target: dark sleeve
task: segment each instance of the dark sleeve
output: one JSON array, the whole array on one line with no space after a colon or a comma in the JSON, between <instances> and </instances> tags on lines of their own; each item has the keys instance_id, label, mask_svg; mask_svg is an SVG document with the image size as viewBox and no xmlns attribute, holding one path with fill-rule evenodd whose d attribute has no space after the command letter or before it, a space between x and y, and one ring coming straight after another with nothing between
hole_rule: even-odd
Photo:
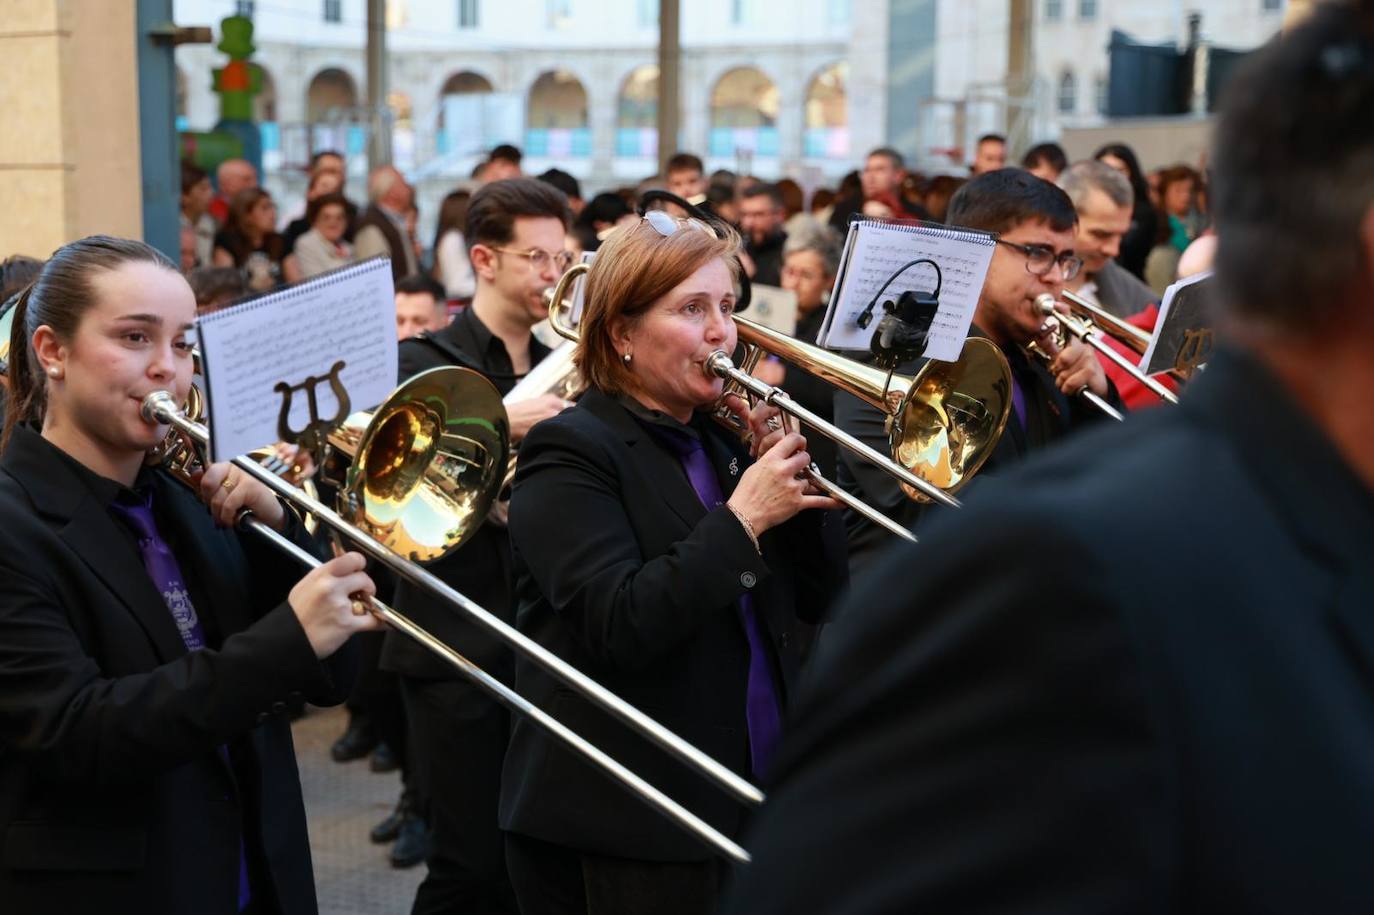
<instances>
[{"instance_id":1,"label":"dark sleeve","mask_svg":"<svg viewBox=\"0 0 1374 915\"><path fill-rule=\"evenodd\" d=\"M820 643L781 750L768 801L745 841L754 857L725 909L726 913L857 912L1158 912L1175 910L1179 792L1158 711L1103 571L1083 542L1054 533L1043 512L998 516L968 512L949 523L932 525L920 545L904 545L887 558ZM1056 575L1047 557L1074 557L1073 576Z\"/></svg>"},{"instance_id":2,"label":"dark sleeve","mask_svg":"<svg viewBox=\"0 0 1374 915\"><path fill-rule=\"evenodd\" d=\"M573 627L586 650L600 662L625 669L643 669L690 637L702 622L713 614L732 612L735 600L746 590L740 578L759 580L770 572L735 515L724 505L706 514L693 530L662 556L643 557L605 446L566 423L547 421L536 426L523 443L509 515L511 542L537 587L556 613Z\"/></svg>"},{"instance_id":3,"label":"dark sleeve","mask_svg":"<svg viewBox=\"0 0 1374 915\"><path fill-rule=\"evenodd\" d=\"M407 340L400 343L398 347L398 384L402 384L421 372L442 365L447 364L433 346L425 342L417 340Z\"/></svg>"},{"instance_id":4,"label":"dark sleeve","mask_svg":"<svg viewBox=\"0 0 1374 915\"><path fill-rule=\"evenodd\" d=\"M50 777L102 784L137 781L180 765L253 729L261 715L296 691L311 693L329 689L323 670L290 606L281 604L244 630L227 637L219 649L195 651L145 672L115 675L101 669L82 644L52 586L7 562L0 564L0 747L33 757Z\"/></svg>"},{"instance_id":5,"label":"dark sleeve","mask_svg":"<svg viewBox=\"0 0 1374 915\"><path fill-rule=\"evenodd\" d=\"M301 639L307 639L287 601L290 591L311 569L260 535L245 531L237 536L246 558L251 605L258 608L284 609L294 622ZM357 654L351 640L326 659L314 662L317 670L293 689L314 705L328 708L347 700L357 676ZM288 522L282 534L294 543L319 558L317 544L306 530L300 515L294 507L283 502ZM376 578L376 563L369 561L368 574Z\"/></svg>"}]
</instances>

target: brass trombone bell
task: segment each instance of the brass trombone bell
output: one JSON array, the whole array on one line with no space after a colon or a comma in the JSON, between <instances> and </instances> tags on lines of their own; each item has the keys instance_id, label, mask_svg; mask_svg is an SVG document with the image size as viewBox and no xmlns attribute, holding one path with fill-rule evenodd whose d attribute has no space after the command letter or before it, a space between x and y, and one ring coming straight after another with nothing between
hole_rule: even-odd
<instances>
[{"instance_id":1,"label":"brass trombone bell","mask_svg":"<svg viewBox=\"0 0 1374 915\"><path fill-rule=\"evenodd\" d=\"M339 495L340 515L394 552L417 562L431 562L457 549L477 530L497 497L508 461L509 422L500 395L488 380L468 369L442 367L420 373L396 389L376 411L355 413L327 435L328 445L350 459Z\"/></svg>"},{"instance_id":2,"label":"brass trombone bell","mask_svg":"<svg viewBox=\"0 0 1374 915\"><path fill-rule=\"evenodd\" d=\"M990 456L1007 423L1011 407L1011 379L1009 365L997 346L983 337L967 338L960 359L952 363L931 360L914 376L889 375L886 370L862 363L799 340L736 315L740 341L783 359L874 406L886 414L890 449L895 463L950 495L962 488ZM908 497L923 502L934 501L927 494L905 482L899 482Z\"/></svg>"}]
</instances>

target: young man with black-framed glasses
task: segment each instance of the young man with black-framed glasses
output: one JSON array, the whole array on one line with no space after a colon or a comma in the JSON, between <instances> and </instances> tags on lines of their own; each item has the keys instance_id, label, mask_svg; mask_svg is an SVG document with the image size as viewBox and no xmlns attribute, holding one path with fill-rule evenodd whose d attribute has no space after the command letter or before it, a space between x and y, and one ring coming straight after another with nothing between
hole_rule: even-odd
<instances>
[{"instance_id":1,"label":"young man with black-framed glasses","mask_svg":"<svg viewBox=\"0 0 1374 915\"><path fill-rule=\"evenodd\" d=\"M516 905L506 872L502 836L497 826L497 799L510 725L509 713L454 670L408 638L388 632L381 667L400 673L412 741L413 763L425 804L432 842L427 876L417 893L412 913L451 912L515 913ZM564 193L534 178L514 178L487 183L471 196L464 231L477 284L473 300L445 329L400 343L400 381L439 365L459 365L479 371L504 395L550 352L530 331L548 313L542 297L570 262L562 247L571 218ZM463 548L429 566L430 571L489 611L514 624L510 548L504 523L490 517ZM510 648L440 600L403 582L398 585L394 605L494 676L509 681L514 671ZM512 443L517 445L533 425L570 405L551 394L508 405Z\"/></svg>"}]
</instances>

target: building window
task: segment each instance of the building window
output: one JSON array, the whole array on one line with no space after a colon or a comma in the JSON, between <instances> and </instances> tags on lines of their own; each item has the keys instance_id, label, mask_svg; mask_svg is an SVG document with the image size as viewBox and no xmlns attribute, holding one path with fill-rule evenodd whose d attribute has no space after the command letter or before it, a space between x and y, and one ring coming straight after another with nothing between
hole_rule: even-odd
<instances>
[{"instance_id":1,"label":"building window","mask_svg":"<svg viewBox=\"0 0 1374 915\"><path fill-rule=\"evenodd\" d=\"M1044 9L1044 16L1047 21L1058 21L1062 20L1063 6L1062 0L1045 0Z\"/></svg>"},{"instance_id":2,"label":"building window","mask_svg":"<svg viewBox=\"0 0 1374 915\"><path fill-rule=\"evenodd\" d=\"M841 27L850 25L852 14L852 0L827 0L829 25Z\"/></svg>"},{"instance_id":3,"label":"building window","mask_svg":"<svg viewBox=\"0 0 1374 915\"><path fill-rule=\"evenodd\" d=\"M572 17L571 10L571 0L546 0L547 24L550 29L567 29L571 24Z\"/></svg>"},{"instance_id":4,"label":"building window","mask_svg":"<svg viewBox=\"0 0 1374 915\"><path fill-rule=\"evenodd\" d=\"M638 27L644 29L657 28L659 23L659 0L637 0L636 5Z\"/></svg>"},{"instance_id":5,"label":"building window","mask_svg":"<svg viewBox=\"0 0 1374 915\"><path fill-rule=\"evenodd\" d=\"M235 7L235 15L251 19L254 17L254 9L255 5L254 0L236 0Z\"/></svg>"},{"instance_id":6,"label":"building window","mask_svg":"<svg viewBox=\"0 0 1374 915\"><path fill-rule=\"evenodd\" d=\"M1087 21L1097 18L1098 7L1097 0L1079 0L1079 19Z\"/></svg>"},{"instance_id":7,"label":"building window","mask_svg":"<svg viewBox=\"0 0 1374 915\"><path fill-rule=\"evenodd\" d=\"M463 29L475 29L479 26L478 5L478 0L459 0L458 9L458 28Z\"/></svg>"},{"instance_id":8,"label":"building window","mask_svg":"<svg viewBox=\"0 0 1374 915\"><path fill-rule=\"evenodd\" d=\"M340 23L342 20L342 0L323 0L323 17L325 22L330 23Z\"/></svg>"},{"instance_id":9,"label":"building window","mask_svg":"<svg viewBox=\"0 0 1374 915\"><path fill-rule=\"evenodd\" d=\"M754 0L731 0L730 8L731 12L730 21L732 25L738 26L751 24L756 21L755 9L756 5Z\"/></svg>"},{"instance_id":10,"label":"building window","mask_svg":"<svg viewBox=\"0 0 1374 915\"><path fill-rule=\"evenodd\" d=\"M1058 88L1057 103L1057 110L1061 113L1067 114L1072 113L1076 110L1076 81L1072 71L1066 71L1061 77Z\"/></svg>"},{"instance_id":11,"label":"building window","mask_svg":"<svg viewBox=\"0 0 1374 915\"><path fill-rule=\"evenodd\" d=\"M1109 100L1109 86L1107 77L1099 75L1095 81L1095 102L1096 110L1099 115L1106 116L1108 112Z\"/></svg>"},{"instance_id":12,"label":"building window","mask_svg":"<svg viewBox=\"0 0 1374 915\"><path fill-rule=\"evenodd\" d=\"M1262 10L1265 12L1275 12L1282 9L1282 0L1262 0Z\"/></svg>"}]
</instances>

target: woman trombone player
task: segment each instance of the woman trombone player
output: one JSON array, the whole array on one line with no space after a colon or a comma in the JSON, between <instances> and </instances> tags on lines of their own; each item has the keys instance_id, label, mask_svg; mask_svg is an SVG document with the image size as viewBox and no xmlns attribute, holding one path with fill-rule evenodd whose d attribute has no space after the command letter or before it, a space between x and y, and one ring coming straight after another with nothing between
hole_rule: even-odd
<instances>
[{"instance_id":1,"label":"woman trombone player","mask_svg":"<svg viewBox=\"0 0 1374 915\"><path fill-rule=\"evenodd\" d=\"M336 653L352 633L378 625L349 595L374 593L358 553L345 554L302 577L290 559L232 528L240 508L293 537L301 526L264 486L228 464L210 465L199 481L199 497L144 459L167 431L142 419L141 398L160 389L184 399L193 374L189 330L196 314L193 293L169 261L143 243L92 236L59 249L17 303L11 338L11 401L0 458L0 790L0 895L5 913L93 912L310 913L317 909L305 822L285 703L297 695L317 704L334 704L346 697L352 672Z\"/></svg>"},{"instance_id":2,"label":"woman trombone player","mask_svg":"<svg viewBox=\"0 0 1374 915\"><path fill-rule=\"evenodd\" d=\"M714 350L733 351L737 235L656 211L614 233L600 249L589 274L576 363L590 388L576 407L535 426L522 447L509 516L517 582L517 620L522 630L647 711L727 766L750 777L765 776L797 662L790 619L817 620L844 582L843 527L833 502L796 477L809 461L802 436L779 427L774 409L733 400L728 406L752 432L752 449L709 417L721 394L721 382L707 375L702 364ZM700 913L715 911L723 868L710 851L522 720L516 722L503 776L500 825L507 833L507 862L523 914L638 911ZM517 686L537 703L729 835L738 833L743 812L733 802L527 663L517 661Z\"/></svg>"}]
</instances>

